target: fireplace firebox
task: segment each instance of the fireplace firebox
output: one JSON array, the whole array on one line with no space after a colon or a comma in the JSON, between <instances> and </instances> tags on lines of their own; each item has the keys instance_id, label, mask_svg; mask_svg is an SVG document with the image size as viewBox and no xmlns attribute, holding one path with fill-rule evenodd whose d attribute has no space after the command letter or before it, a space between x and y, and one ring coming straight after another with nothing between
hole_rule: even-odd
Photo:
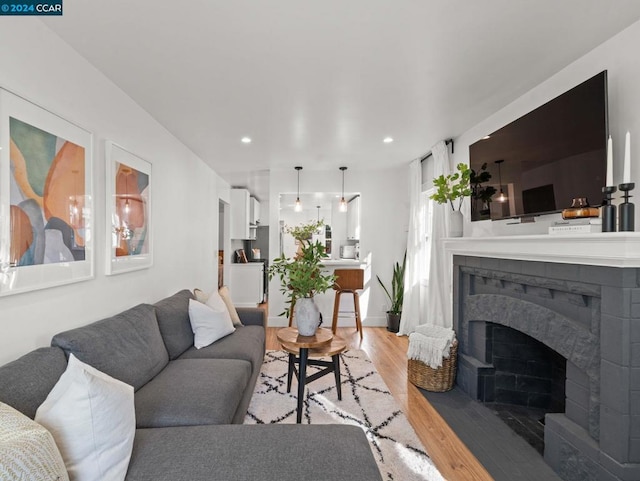
<instances>
[{"instance_id":1,"label":"fireplace firebox","mask_svg":"<svg viewBox=\"0 0 640 481\"><path fill-rule=\"evenodd\" d=\"M565 413L566 359L539 341L521 332L506 326L485 321L487 342L486 351L487 363L494 366L494 371L486 370L480 383L484 388L477 396L518 434L543 455L544 449L544 418L547 413Z\"/></svg>"},{"instance_id":2,"label":"fireplace firebox","mask_svg":"<svg viewBox=\"0 0 640 481\"><path fill-rule=\"evenodd\" d=\"M457 255L453 257L454 325L459 342L457 385L474 399L485 402L523 405L544 411L544 459L564 479L569 481L600 480L640 480L640 269L502 259Z\"/></svg>"}]
</instances>

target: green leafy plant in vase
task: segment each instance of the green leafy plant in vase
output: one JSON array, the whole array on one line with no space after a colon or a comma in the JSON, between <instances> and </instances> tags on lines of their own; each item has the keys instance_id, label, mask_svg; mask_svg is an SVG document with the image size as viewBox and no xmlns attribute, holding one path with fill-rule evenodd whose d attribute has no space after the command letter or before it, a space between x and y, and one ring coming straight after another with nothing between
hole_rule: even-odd
<instances>
[{"instance_id":1,"label":"green leafy plant in vase","mask_svg":"<svg viewBox=\"0 0 640 481\"><path fill-rule=\"evenodd\" d=\"M386 312L387 316L387 330L391 332L398 332L404 297L404 281L406 265L406 250L401 264L397 262L394 265L391 286L391 290L389 290L382 281L379 276L375 275L378 281L390 301L390 309Z\"/></svg>"},{"instance_id":2,"label":"green leafy plant in vase","mask_svg":"<svg viewBox=\"0 0 640 481\"><path fill-rule=\"evenodd\" d=\"M463 201L465 197L471 196L473 192L470 183L472 171L464 162L457 165L457 172L447 175L442 175L433 179L433 183L436 188L436 192L429 197L440 204L449 203L453 211L460 210ZM454 204L457 199L457 210Z\"/></svg>"},{"instance_id":3,"label":"green leafy plant in vase","mask_svg":"<svg viewBox=\"0 0 640 481\"><path fill-rule=\"evenodd\" d=\"M324 224L324 222L320 220L299 225L297 226L285 226L285 232L291 235L296 240L298 247L297 256L301 255L303 247L312 241L313 234L317 233Z\"/></svg>"},{"instance_id":4,"label":"green leafy plant in vase","mask_svg":"<svg viewBox=\"0 0 640 481\"><path fill-rule=\"evenodd\" d=\"M318 241L312 242L311 238L314 232L324 224L320 221L286 229L300 242L299 249L294 258L287 258L284 254L274 259L268 270L269 280L277 276L280 281L280 290L286 298L287 307L281 315L290 316L292 307L300 335L313 335L321 321L321 315L313 300L314 295L323 293L332 288L335 282L335 276L324 270L321 262L329 257L326 252L323 244Z\"/></svg>"},{"instance_id":5,"label":"green leafy plant in vase","mask_svg":"<svg viewBox=\"0 0 640 481\"><path fill-rule=\"evenodd\" d=\"M450 228L449 235L452 237L458 237L462 236L463 230L463 223L462 214L460 211L464 198L472 195L473 191L470 184L472 171L465 163L460 163L456 166L457 172L447 175L442 175L432 180L437 191L429 197L440 204L450 203L452 214L450 218Z\"/></svg>"}]
</instances>

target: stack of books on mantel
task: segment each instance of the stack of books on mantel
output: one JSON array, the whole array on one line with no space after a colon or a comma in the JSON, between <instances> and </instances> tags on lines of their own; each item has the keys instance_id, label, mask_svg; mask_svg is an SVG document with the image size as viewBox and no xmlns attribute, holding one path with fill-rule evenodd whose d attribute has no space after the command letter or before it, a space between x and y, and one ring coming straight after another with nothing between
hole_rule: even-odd
<instances>
[{"instance_id":1,"label":"stack of books on mantel","mask_svg":"<svg viewBox=\"0 0 640 481\"><path fill-rule=\"evenodd\" d=\"M549 228L549 234L553 235L564 234L576 234L597 233L602 232L602 218L590 218L568 219L554 222Z\"/></svg>"}]
</instances>

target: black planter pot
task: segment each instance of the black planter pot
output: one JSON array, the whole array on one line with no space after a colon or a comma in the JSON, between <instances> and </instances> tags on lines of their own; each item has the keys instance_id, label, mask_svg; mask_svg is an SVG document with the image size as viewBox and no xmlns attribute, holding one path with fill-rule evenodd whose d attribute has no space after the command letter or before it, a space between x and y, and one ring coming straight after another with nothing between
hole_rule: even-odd
<instances>
[{"instance_id":1,"label":"black planter pot","mask_svg":"<svg viewBox=\"0 0 640 481\"><path fill-rule=\"evenodd\" d=\"M396 333L399 331L399 327L400 323L401 313L396 313L388 312L386 313L387 317L387 330L391 332Z\"/></svg>"}]
</instances>

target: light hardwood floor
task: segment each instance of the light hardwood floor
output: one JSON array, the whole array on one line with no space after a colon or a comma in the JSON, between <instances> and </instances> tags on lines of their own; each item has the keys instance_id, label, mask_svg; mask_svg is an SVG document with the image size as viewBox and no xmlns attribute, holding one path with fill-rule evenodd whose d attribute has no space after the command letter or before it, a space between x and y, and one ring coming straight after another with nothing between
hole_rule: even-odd
<instances>
[{"instance_id":1,"label":"light hardwood floor","mask_svg":"<svg viewBox=\"0 0 640 481\"><path fill-rule=\"evenodd\" d=\"M451 481L485 481L493 479L433 408L416 387L407 381L407 363L406 356L408 341L407 336L397 336L383 328L364 328L364 338L361 342L355 328L338 328L338 334L346 340L349 347L353 349L361 349L366 352L403 410L425 448L444 477ZM277 327L269 327L267 331L266 348L271 350L280 348L276 335Z\"/></svg>"}]
</instances>

